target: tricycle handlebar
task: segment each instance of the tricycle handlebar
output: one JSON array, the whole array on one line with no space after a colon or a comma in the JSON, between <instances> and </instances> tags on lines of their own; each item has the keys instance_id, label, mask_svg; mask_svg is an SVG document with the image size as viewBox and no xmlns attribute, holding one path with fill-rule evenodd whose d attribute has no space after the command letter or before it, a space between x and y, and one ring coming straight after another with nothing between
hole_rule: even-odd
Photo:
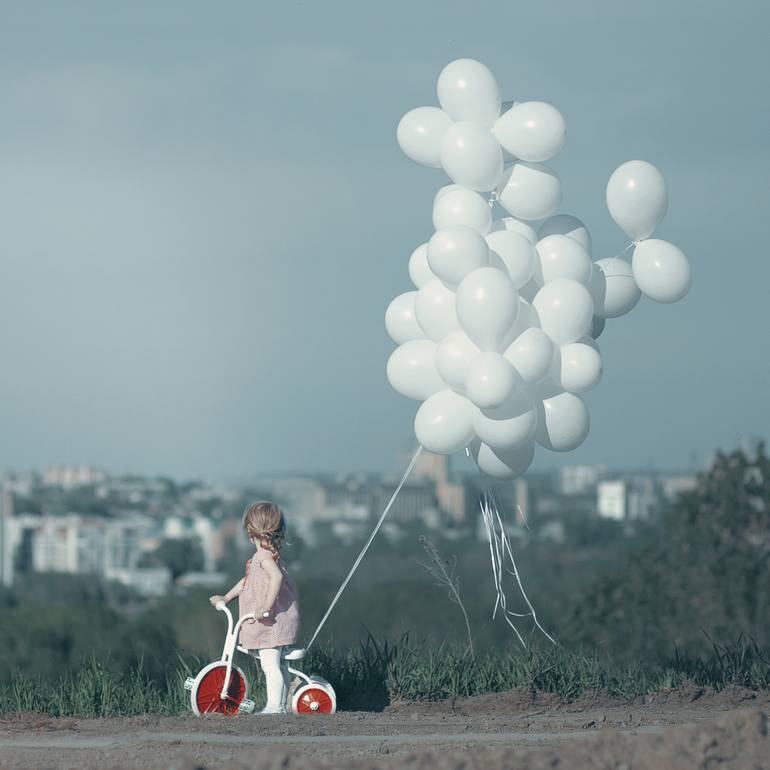
<instances>
[{"instance_id":1,"label":"tricycle handlebar","mask_svg":"<svg viewBox=\"0 0 770 770\"><path fill-rule=\"evenodd\" d=\"M240 616L234 627L233 620L233 616L225 602L218 602L215 606L216 610L224 612L227 617L228 625L228 637L234 632L237 634L242 624L247 620L253 620L257 618L254 612Z\"/></svg>"}]
</instances>

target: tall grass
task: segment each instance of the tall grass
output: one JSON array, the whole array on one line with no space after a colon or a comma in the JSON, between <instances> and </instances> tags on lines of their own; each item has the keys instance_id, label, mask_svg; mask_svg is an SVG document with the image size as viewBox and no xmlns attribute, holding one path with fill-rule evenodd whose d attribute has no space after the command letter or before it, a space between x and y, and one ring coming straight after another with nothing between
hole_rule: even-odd
<instances>
[{"instance_id":1,"label":"tall grass","mask_svg":"<svg viewBox=\"0 0 770 770\"><path fill-rule=\"evenodd\" d=\"M720 690L731 684L753 689L770 689L770 654L753 643L740 639L723 646L714 644L711 655L705 658L686 656L676 651L671 660L658 664L615 665L609 657L571 652L561 647L532 648L527 652L498 650L473 658L466 648L448 645L435 649L409 643L406 639L395 645L379 643L370 636L358 649L340 655L326 649L311 656L310 662L334 684L342 705L369 701L376 705L376 699L432 700L524 689L534 693L554 693L569 702L589 690L601 691L620 698L631 698L690 682Z\"/></svg>"},{"instance_id":2,"label":"tall grass","mask_svg":"<svg viewBox=\"0 0 770 770\"><path fill-rule=\"evenodd\" d=\"M112 671L108 661L100 661L88 656L79 670L65 672L55 681L47 681L38 675L26 676L14 671L7 685L0 687L0 712L32 711L57 716L106 716L179 713L189 707L188 693L184 689L184 681L187 675L185 668L180 665L169 671L164 678L150 677L144 670L142 664L118 675Z\"/></svg>"},{"instance_id":3,"label":"tall grass","mask_svg":"<svg viewBox=\"0 0 770 770\"><path fill-rule=\"evenodd\" d=\"M751 642L741 639L726 645L715 644L709 657L686 656L676 651L671 660L660 665L618 666L597 654L578 654L556 647L533 649L523 654L517 650L498 650L473 658L465 648L450 646L430 648L403 639L398 643L379 642L370 636L357 648L340 651L329 648L314 650L303 663L305 671L320 673L334 685L341 709L380 709L393 700L431 700L508 691L522 688L533 693L553 693L569 701L592 689L624 699L691 682L719 690L731 685L755 689L770 689L770 655ZM0 712L34 711L56 716L105 716L182 713L189 710L189 695L184 689L184 678L202 668L203 662L181 659L162 676L150 676L141 665L122 673L112 671L109 662L88 657L79 670L62 674L55 682L14 672L7 684L0 686ZM240 661L251 680L257 701L261 701L261 676L251 663Z\"/></svg>"}]
</instances>

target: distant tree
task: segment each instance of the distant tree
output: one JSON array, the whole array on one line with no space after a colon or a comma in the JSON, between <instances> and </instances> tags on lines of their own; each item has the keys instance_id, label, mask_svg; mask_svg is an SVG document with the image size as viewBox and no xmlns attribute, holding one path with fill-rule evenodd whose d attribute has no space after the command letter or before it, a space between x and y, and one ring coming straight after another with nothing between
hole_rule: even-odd
<instances>
[{"instance_id":1,"label":"distant tree","mask_svg":"<svg viewBox=\"0 0 770 770\"><path fill-rule=\"evenodd\" d=\"M145 555L140 562L140 566L168 566L174 580L184 573L203 569L204 563L203 553L198 538L168 538L161 541L157 549Z\"/></svg>"},{"instance_id":2,"label":"distant tree","mask_svg":"<svg viewBox=\"0 0 770 770\"><path fill-rule=\"evenodd\" d=\"M604 574L578 608L572 620L577 635L585 640L635 655L659 655L672 652L673 646L692 652L709 643L707 635L718 641L730 641L742 634L765 644L770 642L770 629L766 620L770 617L770 463L763 444L753 458L740 451L718 455L709 470L700 477L696 489L681 495L669 510L663 513L657 527L639 539L627 557Z\"/></svg>"},{"instance_id":3,"label":"distant tree","mask_svg":"<svg viewBox=\"0 0 770 770\"><path fill-rule=\"evenodd\" d=\"M203 483L199 480L188 480L190 481L183 482L177 485L178 493L182 495L188 494L193 491L199 489L203 488Z\"/></svg>"},{"instance_id":4,"label":"distant tree","mask_svg":"<svg viewBox=\"0 0 770 770\"><path fill-rule=\"evenodd\" d=\"M247 552L242 543L237 537L230 536L225 538L221 557L216 561L216 568L231 577L242 576L245 568L245 562L249 556L254 552L252 547L251 553Z\"/></svg>"},{"instance_id":5,"label":"distant tree","mask_svg":"<svg viewBox=\"0 0 770 770\"><path fill-rule=\"evenodd\" d=\"M164 487L165 494L175 500L178 496L178 488L176 483L171 477L162 476L157 478L157 481L163 485Z\"/></svg>"},{"instance_id":6,"label":"distant tree","mask_svg":"<svg viewBox=\"0 0 770 770\"><path fill-rule=\"evenodd\" d=\"M217 513L223 502L217 497L210 498L196 501L195 505L197 512L204 516L211 518L218 518Z\"/></svg>"},{"instance_id":7,"label":"distant tree","mask_svg":"<svg viewBox=\"0 0 770 770\"><path fill-rule=\"evenodd\" d=\"M623 541L625 536L623 523L618 521L598 516L594 513L587 513L579 510L568 515L539 516L535 523L538 529L547 523L558 522L564 527L565 545L572 548L601 547L611 547Z\"/></svg>"},{"instance_id":8,"label":"distant tree","mask_svg":"<svg viewBox=\"0 0 770 770\"><path fill-rule=\"evenodd\" d=\"M28 513L38 515L42 514L43 511L41 503L38 497L29 497L17 494L13 494L13 506L14 510L17 514L22 513Z\"/></svg>"},{"instance_id":9,"label":"distant tree","mask_svg":"<svg viewBox=\"0 0 770 770\"><path fill-rule=\"evenodd\" d=\"M109 507L103 500L96 497L94 488L85 486L73 489L64 493L61 503L64 510L89 515L106 517L110 515Z\"/></svg>"}]
</instances>

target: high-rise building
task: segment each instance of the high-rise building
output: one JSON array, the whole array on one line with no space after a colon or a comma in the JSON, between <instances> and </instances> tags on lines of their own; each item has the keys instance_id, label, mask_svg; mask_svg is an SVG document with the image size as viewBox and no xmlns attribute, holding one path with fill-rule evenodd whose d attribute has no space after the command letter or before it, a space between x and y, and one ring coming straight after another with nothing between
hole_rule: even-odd
<instances>
[{"instance_id":1,"label":"high-rise building","mask_svg":"<svg viewBox=\"0 0 770 770\"><path fill-rule=\"evenodd\" d=\"M79 572L79 557L80 553L79 544L80 517L75 514L65 516L45 516L37 517L37 526L32 537L32 566L35 572L50 572L75 573ZM89 547L91 538L87 538L84 543L86 554L90 556L91 551Z\"/></svg>"},{"instance_id":2,"label":"high-rise building","mask_svg":"<svg viewBox=\"0 0 770 770\"><path fill-rule=\"evenodd\" d=\"M447 456L436 454L423 450L418 457L410 477L413 482L432 482L435 487L435 496L439 507L453 524L461 524L466 520L469 498L468 491L465 482L450 480Z\"/></svg>"},{"instance_id":3,"label":"high-rise building","mask_svg":"<svg viewBox=\"0 0 770 770\"><path fill-rule=\"evenodd\" d=\"M216 549L215 536L216 529L211 519L203 516L194 516L191 523L192 534L197 537L199 541L204 560L203 571L209 573L215 570L217 551Z\"/></svg>"},{"instance_id":4,"label":"high-rise building","mask_svg":"<svg viewBox=\"0 0 770 770\"><path fill-rule=\"evenodd\" d=\"M318 480L299 477L277 478L272 485L272 493L278 502L293 520L303 519L312 521L323 517L326 501L326 497L323 485Z\"/></svg>"},{"instance_id":5,"label":"high-rise building","mask_svg":"<svg viewBox=\"0 0 770 770\"><path fill-rule=\"evenodd\" d=\"M628 495L627 484L624 480L606 480L599 483L597 489L597 509L600 516L617 520L625 520L628 510L627 499Z\"/></svg>"},{"instance_id":6,"label":"high-rise building","mask_svg":"<svg viewBox=\"0 0 770 770\"><path fill-rule=\"evenodd\" d=\"M38 572L93 573L108 575L112 570L135 569L141 553L142 543L152 529L152 521L148 518L137 514L114 520L75 514L60 516L40 516L27 514L14 518L10 547L17 552L24 569Z\"/></svg>"},{"instance_id":7,"label":"high-rise building","mask_svg":"<svg viewBox=\"0 0 770 770\"><path fill-rule=\"evenodd\" d=\"M658 507L659 501L659 497L654 479L650 478L637 480L628 492L627 499L627 519L648 519Z\"/></svg>"},{"instance_id":8,"label":"high-rise building","mask_svg":"<svg viewBox=\"0 0 770 770\"><path fill-rule=\"evenodd\" d=\"M596 486L602 474L606 473L606 466L600 465L572 465L561 468L559 476L561 494L569 496L585 494L592 491Z\"/></svg>"},{"instance_id":9,"label":"high-rise building","mask_svg":"<svg viewBox=\"0 0 770 770\"><path fill-rule=\"evenodd\" d=\"M661 479L661 491L664 498L668 501L674 501L680 494L694 490L696 488L698 480L695 475L685 475L666 476Z\"/></svg>"},{"instance_id":10,"label":"high-rise building","mask_svg":"<svg viewBox=\"0 0 770 770\"><path fill-rule=\"evenodd\" d=\"M1 485L0 490L0 585L7 587L12 586L14 575L14 555L12 526L13 508L13 500L10 490L6 485Z\"/></svg>"},{"instance_id":11,"label":"high-rise building","mask_svg":"<svg viewBox=\"0 0 770 770\"><path fill-rule=\"evenodd\" d=\"M42 482L44 486L60 487L64 489L69 489L81 486L87 486L99 483L106 479L106 474L99 469L89 466L47 466L43 469Z\"/></svg>"},{"instance_id":12,"label":"high-rise building","mask_svg":"<svg viewBox=\"0 0 770 770\"><path fill-rule=\"evenodd\" d=\"M438 484L447 482L448 472L448 460L447 456L432 453L425 450L420 453L411 474L411 478L416 480L421 479L428 479ZM405 459L408 463L411 457Z\"/></svg>"}]
</instances>

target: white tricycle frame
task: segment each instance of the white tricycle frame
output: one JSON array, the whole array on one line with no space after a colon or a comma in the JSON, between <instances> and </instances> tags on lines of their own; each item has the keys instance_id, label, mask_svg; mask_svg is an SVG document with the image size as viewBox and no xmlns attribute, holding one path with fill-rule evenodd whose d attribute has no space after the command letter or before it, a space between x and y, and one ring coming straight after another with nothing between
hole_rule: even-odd
<instances>
[{"instance_id":1,"label":"white tricycle frame","mask_svg":"<svg viewBox=\"0 0 770 770\"><path fill-rule=\"evenodd\" d=\"M248 654L248 650L238 644L239 633L244 622L255 619L255 613L245 614L234 623L232 614L224 602L216 604L216 609L225 613L227 620L227 631L221 657L206 666L194 677L188 677L185 683L185 689L189 690L192 710L199 717L204 714L217 713L234 716L240 713L252 713L255 707L254 701L248 698L248 682L242 670L233 664L233 658L236 650ZM336 713L336 694L330 682L315 674L309 675L289 665L288 671L303 682L296 689L292 698L291 711L295 714ZM282 655L284 660L293 662L304 658L306 650L295 647Z\"/></svg>"}]
</instances>

